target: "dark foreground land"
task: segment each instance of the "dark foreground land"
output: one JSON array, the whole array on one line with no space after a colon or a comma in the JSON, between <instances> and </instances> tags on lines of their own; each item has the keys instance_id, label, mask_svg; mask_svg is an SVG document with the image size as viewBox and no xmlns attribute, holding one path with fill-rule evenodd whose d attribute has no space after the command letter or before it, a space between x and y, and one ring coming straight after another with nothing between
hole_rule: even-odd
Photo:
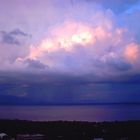
<instances>
[{"instance_id":1,"label":"dark foreground land","mask_svg":"<svg viewBox=\"0 0 140 140\"><path fill-rule=\"evenodd\" d=\"M97 122L99 123L93 122L85 122L71 121L73 122L65 121L43 122L31 121L11 120L0 120L0 133L5 133L12 137L16 138L18 134L31 134L29 135L36 134L42 134L44 135L46 140L92 140L95 138L102 138L105 140L140 140L140 121L132 121L116 122L118 121L112 122Z\"/></svg>"}]
</instances>

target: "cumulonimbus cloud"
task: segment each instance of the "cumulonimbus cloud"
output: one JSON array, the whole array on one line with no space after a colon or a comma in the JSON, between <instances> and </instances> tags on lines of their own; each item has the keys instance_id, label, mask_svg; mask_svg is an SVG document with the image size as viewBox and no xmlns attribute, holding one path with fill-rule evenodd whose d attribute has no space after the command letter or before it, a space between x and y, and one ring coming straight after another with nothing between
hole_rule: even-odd
<instances>
[{"instance_id":1,"label":"cumulonimbus cloud","mask_svg":"<svg viewBox=\"0 0 140 140\"><path fill-rule=\"evenodd\" d=\"M67 72L73 74L77 74L94 73L98 75L103 74L111 74L124 73L132 71L138 71L139 60L140 56L140 45L136 42L134 34L132 36L128 28L122 27L118 25L119 18L111 10L103 8L95 4L91 7L89 3L82 3L72 7L65 10L66 16L62 16L56 12L56 16L60 16L61 21L55 23L51 26L47 27L47 32L46 37L41 40L38 44L33 44L26 48L29 53L23 56L18 56L15 60L14 65L15 63L16 68L31 69L43 69L43 71ZM81 12L76 9L85 9ZM57 12L57 5L56 7L55 7Z\"/></svg>"}]
</instances>

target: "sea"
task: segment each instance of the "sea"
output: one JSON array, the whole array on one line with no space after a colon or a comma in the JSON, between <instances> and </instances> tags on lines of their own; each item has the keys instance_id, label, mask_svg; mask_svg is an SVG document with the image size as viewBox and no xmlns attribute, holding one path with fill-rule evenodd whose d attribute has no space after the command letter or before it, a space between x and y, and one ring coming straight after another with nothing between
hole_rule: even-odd
<instances>
[{"instance_id":1,"label":"sea","mask_svg":"<svg viewBox=\"0 0 140 140\"><path fill-rule=\"evenodd\" d=\"M99 104L95 105L66 105L38 106L0 106L0 119L16 119L23 120L42 121L83 121L94 122L113 121L119 121L136 120L140 120L140 104L109 104L101 105L103 104Z\"/></svg>"}]
</instances>

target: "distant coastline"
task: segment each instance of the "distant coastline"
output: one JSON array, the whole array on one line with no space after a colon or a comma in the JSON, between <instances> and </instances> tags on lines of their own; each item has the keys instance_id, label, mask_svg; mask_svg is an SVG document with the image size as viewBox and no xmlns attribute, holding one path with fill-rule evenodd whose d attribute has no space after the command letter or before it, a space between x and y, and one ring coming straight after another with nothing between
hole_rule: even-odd
<instances>
[{"instance_id":1,"label":"distant coastline","mask_svg":"<svg viewBox=\"0 0 140 140\"><path fill-rule=\"evenodd\" d=\"M83 106L81 105L86 106L90 105L88 106L93 105L140 105L140 102L117 102L115 103L30 103L32 104L26 103L28 104L21 103L15 104L17 103L13 104L14 103L10 104L12 103L7 103L5 104L6 103L1 104L0 102L0 106Z\"/></svg>"},{"instance_id":2,"label":"distant coastline","mask_svg":"<svg viewBox=\"0 0 140 140\"><path fill-rule=\"evenodd\" d=\"M94 138L103 138L107 140L108 139L118 140L123 138L136 140L140 139L140 132L139 134L140 126L140 120L138 121L123 121L103 122L92 122L72 121L35 121L17 120L0 120L0 131L5 133L12 137L15 137L20 134L31 134L29 135L36 134L42 134L47 137L48 140L55 140L60 138L58 137L69 140L72 139L90 140Z\"/></svg>"}]
</instances>

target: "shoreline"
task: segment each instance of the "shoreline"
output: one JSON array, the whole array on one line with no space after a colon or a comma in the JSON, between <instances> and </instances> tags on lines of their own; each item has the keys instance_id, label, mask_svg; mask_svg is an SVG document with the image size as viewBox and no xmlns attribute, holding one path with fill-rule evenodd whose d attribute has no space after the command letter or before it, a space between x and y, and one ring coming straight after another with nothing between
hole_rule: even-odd
<instances>
[{"instance_id":1,"label":"shoreline","mask_svg":"<svg viewBox=\"0 0 140 140\"><path fill-rule=\"evenodd\" d=\"M42 134L48 137L47 139L50 140L54 140L59 138L56 138L62 136L64 140L70 140L67 138L73 139L90 140L94 137L98 137L106 139L110 139L113 138L113 140L118 139L125 138L129 139L134 140L140 139L140 120L118 121L107 122L107 121L100 122L96 122L76 121L38 121L18 120L14 120L0 119L0 130L1 134L3 132L9 135L10 136L15 137L20 134L31 134L29 135L36 134Z\"/></svg>"}]
</instances>

